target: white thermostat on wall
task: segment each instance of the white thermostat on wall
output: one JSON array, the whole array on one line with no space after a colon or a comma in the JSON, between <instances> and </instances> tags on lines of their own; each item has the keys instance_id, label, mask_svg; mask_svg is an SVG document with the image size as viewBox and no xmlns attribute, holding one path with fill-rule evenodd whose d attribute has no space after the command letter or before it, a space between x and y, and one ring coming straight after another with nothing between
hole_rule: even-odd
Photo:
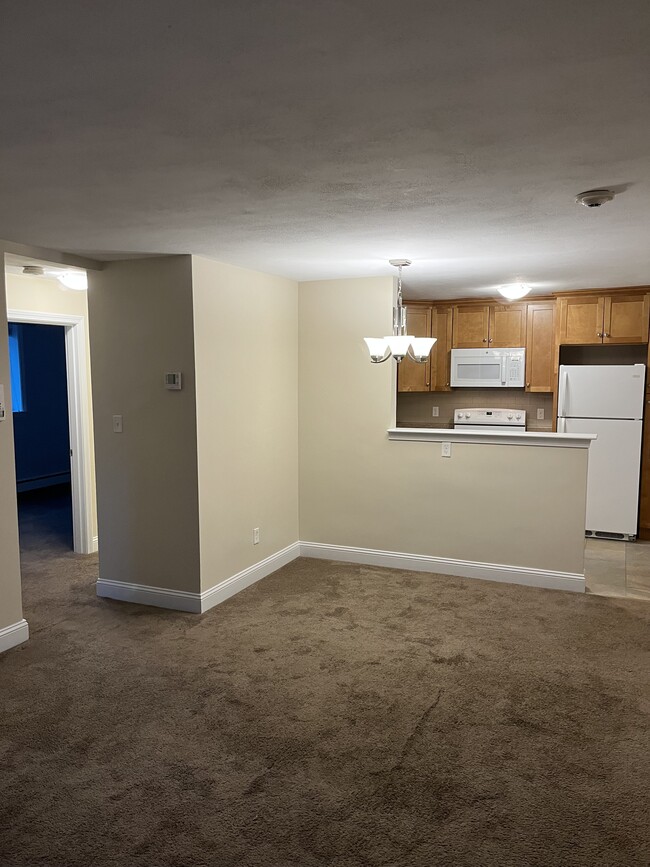
<instances>
[{"instance_id":1,"label":"white thermostat on wall","mask_svg":"<svg viewBox=\"0 0 650 867\"><path fill-rule=\"evenodd\" d=\"M181 372L171 372L165 374L164 380L165 384L165 388L169 390L181 390L182 386L182 376Z\"/></svg>"}]
</instances>

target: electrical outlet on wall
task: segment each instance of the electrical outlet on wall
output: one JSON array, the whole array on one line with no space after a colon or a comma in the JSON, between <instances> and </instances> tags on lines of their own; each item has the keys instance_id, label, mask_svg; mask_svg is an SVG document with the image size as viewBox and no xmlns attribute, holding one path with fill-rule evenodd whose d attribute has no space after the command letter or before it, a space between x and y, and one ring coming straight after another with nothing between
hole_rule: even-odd
<instances>
[{"instance_id":1,"label":"electrical outlet on wall","mask_svg":"<svg viewBox=\"0 0 650 867\"><path fill-rule=\"evenodd\" d=\"M432 417L439 417L439 407L437 406L433 406L432 409Z\"/></svg>"},{"instance_id":2,"label":"electrical outlet on wall","mask_svg":"<svg viewBox=\"0 0 650 867\"><path fill-rule=\"evenodd\" d=\"M254 545L259 544L260 540L260 529L258 528L254 528L253 531L253 543Z\"/></svg>"},{"instance_id":3,"label":"electrical outlet on wall","mask_svg":"<svg viewBox=\"0 0 650 867\"><path fill-rule=\"evenodd\" d=\"M451 442L442 442L441 447L441 456L451 458Z\"/></svg>"},{"instance_id":4,"label":"electrical outlet on wall","mask_svg":"<svg viewBox=\"0 0 650 867\"><path fill-rule=\"evenodd\" d=\"M542 420L544 419L544 415L545 413L544 408L538 408L537 411L537 418L538 420Z\"/></svg>"}]
</instances>

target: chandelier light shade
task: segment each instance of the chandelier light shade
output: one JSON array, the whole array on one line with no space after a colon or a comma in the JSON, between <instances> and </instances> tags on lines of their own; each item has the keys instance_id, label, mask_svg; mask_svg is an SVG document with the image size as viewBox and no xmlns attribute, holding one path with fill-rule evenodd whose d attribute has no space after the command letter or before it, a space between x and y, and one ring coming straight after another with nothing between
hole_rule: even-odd
<instances>
[{"instance_id":1,"label":"chandelier light shade","mask_svg":"<svg viewBox=\"0 0 650 867\"><path fill-rule=\"evenodd\" d=\"M499 287L498 290L501 295L509 300L517 300L525 296L530 293L531 287L523 283L515 283L513 284L509 284Z\"/></svg>"},{"instance_id":2,"label":"chandelier light shade","mask_svg":"<svg viewBox=\"0 0 650 867\"><path fill-rule=\"evenodd\" d=\"M426 363L428 359L436 338L418 338L408 334L407 329L407 312L402 300L402 268L411 264L410 260L404 259L389 260L390 264L398 268L398 281L397 304L393 309L393 334L382 338L364 338L372 363L381 363L392 357L398 364L407 356L417 363Z\"/></svg>"}]
</instances>

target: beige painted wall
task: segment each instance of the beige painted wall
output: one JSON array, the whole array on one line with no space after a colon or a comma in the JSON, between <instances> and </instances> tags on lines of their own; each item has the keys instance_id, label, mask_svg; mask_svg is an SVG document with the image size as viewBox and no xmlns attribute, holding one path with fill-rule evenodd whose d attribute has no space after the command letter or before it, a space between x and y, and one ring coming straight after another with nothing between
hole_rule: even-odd
<instances>
[{"instance_id":1,"label":"beige painted wall","mask_svg":"<svg viewBox=\"0 0 650 867\"><path fill-rule=\"evenodd\" d=\"M194 592L199 590L199 548L196 443L196 419L191 268L190 256L175 256L107 263L103 271L90 274L88 295L93 388L101 579ZM164 373L179 370L183 373L183 390L174 392L164 389ZM112 415L123 415L123 434L112 433Z\"/></svg>"},{"instance_id":2,"label":"beige painted wall","mask_svg":"<svg viewBox=\"0 0 650 867\"><path fill-rule=\"evenodd\" d=\"M8 273L6 277L7 308L43 313L65 314L84 317L86 325L86 368L88 391L88 402L90 413L86 445L89 452L89 462L91 469L91 480L92 496L90 505L91 513L92 536L97 537L96 491L94 465L94 442L92 420L92 396L89 341L88 336L88 304L86 292L66 290L58 281L41 277Z\"/></svg>"},{"instance_id":3,"label":"beige painted wall","mask_svg":"<svg viewBox=\"0 0 650 867\"><path fill-rule=\"evenodd\" d=\"M4 264L4 251L0 245L0 328L0 383L4 385L7 408L7 418L0 423L0 478L3 482L0 486L0 550L1 554L0 577L0 629L16 623L22 619L21 587L16 492L13 428L10 405L10 381Z\"/></svg>"},{"instance_id":4,"label":"beige painted wall","mask_svg":"<svg viewBox=\"0 0 650 867\"><path fill-rule=\"evenodd\" d=\"M385 431L393 424L394 362L371 365L362 337L389 334L394 286L391 278L311 282L300 284L300 392L300 540L534 568L583 573L587 450L519 446L453 445L451 459L441 458L439 443L388 442Z\"/></svg>"},{"instance_id":5,"label":"beige painted wall","mask_svg":"<svg viewBox=\"0 0 650 867\"><path fill-rule=\"evenodd\" d=\"M197 404L199 500L202 590L209 588L298 540L298 286L292 281L198 257L192 257ZM252 528L260 527L260 544L252 545Z\"/></svg>"}]
</instances>

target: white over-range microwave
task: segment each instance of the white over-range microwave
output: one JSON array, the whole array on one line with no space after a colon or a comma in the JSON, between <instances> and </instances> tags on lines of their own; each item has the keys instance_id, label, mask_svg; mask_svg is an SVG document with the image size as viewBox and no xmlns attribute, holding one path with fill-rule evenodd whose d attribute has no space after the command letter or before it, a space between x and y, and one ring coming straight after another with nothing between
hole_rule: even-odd
<instances>
[{"instance_id":1,"label":"white over-range microwave","mask_svg":"<svg viewBox=\"0 0 650 867\"><path fill-rule=\"evenodd\" d=\"M478 349L451 349L451 374L450 383L452 387L469 387L473 388L500 387L522 388L525 384L525 348L492 348Z\"/></svg>"}]
</instances>

